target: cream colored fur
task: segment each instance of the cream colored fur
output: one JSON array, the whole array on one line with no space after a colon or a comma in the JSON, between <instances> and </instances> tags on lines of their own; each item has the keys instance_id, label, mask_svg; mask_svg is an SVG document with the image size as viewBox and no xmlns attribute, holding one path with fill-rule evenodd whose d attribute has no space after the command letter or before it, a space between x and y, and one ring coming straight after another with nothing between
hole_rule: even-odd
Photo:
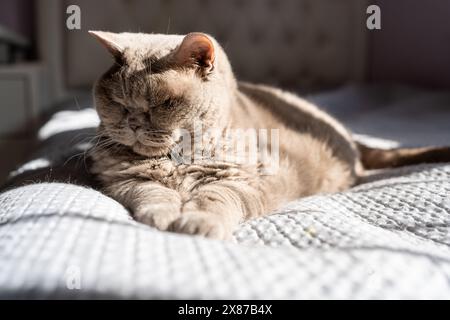
<instances>
[{"instance_id":1,"label":"cream colored fur","mask_svg":"<svg viewBox=\"0 0 450 320\"><path fill-rule=\"evenodd\" d=\"M226 55L220 46L212 37L198 33L187 36L96 32L95 35L114 56L116 63L95 85L95 103L101 122L99 133L101 140L92 153L94 161L92 169L103 185L106 193L129 208L136 220L159 229L224 239L229 237L239 223L268 213L293 199L319 193L329 193L344 190L353 185L361 168L358 152L347 130L337 121L310 103L295 95L271 87L236 82ZM276 174L268 175L263 173L264 163L253 165L240 164L234 161L209 161L179 164L168 156L175 142L173 133L181 128L194 132L194 123L201 123L204 128L216 128L223 134L230 128L279 129L279 169Z\"/></svg>"}]
</instances>

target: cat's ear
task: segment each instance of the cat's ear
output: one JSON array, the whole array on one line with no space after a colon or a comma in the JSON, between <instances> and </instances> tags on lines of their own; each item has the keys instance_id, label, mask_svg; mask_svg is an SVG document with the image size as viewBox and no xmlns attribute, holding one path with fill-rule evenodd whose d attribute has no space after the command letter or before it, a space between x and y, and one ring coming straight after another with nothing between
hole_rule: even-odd
<instances>
[{"instance_id":1,"label":"cat's ear","mask_svg":"<svg viewBox=\"0 0 450 320\"><path fill-rule=\"evenodd\" d=\"M200 68L200 69L204 75L208 74L212 71L214 67L214 63L215 55L213 42L211 40L206 34L200 33L194 32L196 33L190 33L185 36L181 44L175 53L174 57L177 64L185 66L191 66Z\"/></svg>"},{"instance_id":2,"label":"cat's ear","mask_svg":"<svg viewBox=\"0 0 450 320\"><path fill-rule=\"evenodd\" d=\"M97 31L88 31L88 33L92 35L95 38L117 59L121 58L123 53L124 49L118 42L118 38L116 34L111 32Z\"/></svg>"}]
</instances>

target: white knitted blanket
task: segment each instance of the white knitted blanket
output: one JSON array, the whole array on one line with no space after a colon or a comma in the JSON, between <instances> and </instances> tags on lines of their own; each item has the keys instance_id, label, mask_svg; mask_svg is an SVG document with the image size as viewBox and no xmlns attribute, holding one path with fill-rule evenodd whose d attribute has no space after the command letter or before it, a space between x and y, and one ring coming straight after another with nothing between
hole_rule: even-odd
<instances>
[{"instance_id":1,"label":"white knitted blanket","mask_svg":"<svg viewBox=\"0 0 450 320\"><path fill-rule=\"evenodd\" d=\"M450 298L450 164L418 166L375 173L365 183L345 192L331 195L318 195L294 201L274 214L245 223L235 233L234 241L228 243L190 236L161 232L131 220L124 206L95 190L78 184L86 183L70 165L71 159L84 146L69 142L80 127L89 128L97 121L91 109L69 111L54 118L40 131L43 138L60 135L58 139L49 138L33 160L16 172L16 176L28 176L0 195L0 298L238 298L275 299L322 298L333 299ZM348 88L331 94L312 97L317 101L334 102L341 100L347 104L373 101L374 89ZM388 103L382 99L379 117L391 120L393 110L398 110L402 101L383 90L374 97L389 96ZM434 99L435 110L429 102L426 113L435 113L437 122L450 119L450 104L443 108ZM73 183L56 183L54 179L61 180L55 172L68 166L65 178ZM449 128L431 136L443 138L440 142L450 141ZM362 119L348 113L347 123L354 127ZM415 129L412 119L403 132ZM400 144L400 139L390 139L383 130L384 138ZM39 176L26 174L31 171L45 173ZM79 169L84 167L83 161L76 160ZM356 130L359 134L374 133L369 131ZM441 101L450 102L450 93ZM437 127L435 121L426 128ZM418 115L418 124L424 118ZM16 187L26 181L26 186ZM399 116L399 123L406 120Z\"/></svg>"}]
</instances>

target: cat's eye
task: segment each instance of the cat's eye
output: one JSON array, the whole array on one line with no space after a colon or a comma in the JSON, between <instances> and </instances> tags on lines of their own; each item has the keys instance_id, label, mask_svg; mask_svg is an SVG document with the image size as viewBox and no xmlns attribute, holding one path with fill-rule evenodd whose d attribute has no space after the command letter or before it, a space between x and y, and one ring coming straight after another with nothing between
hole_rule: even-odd
<instances>
[{"instance_id":1,"label":"cat's eye","mask_svg":"<svg viewBox=\"0 0 450 320\"><path fill-rule=\"evenodd\" d=\"M163 106L167 108L171 108L175 107L176 103L177 102L173 99L167 98L169 99L164 100L163 104L162 102L162 106Z\"/></svg>"},{"instance_id":2,"label":"cat's eye","mask_svg":"<svg viewBox=\"0 0 450 320\"><path fill-rule=\"evenodd\" d=\"M122 110L124 114L129 114L130 112L129 108L125 106L122 106Z\"/></svg>"}]
</instances>

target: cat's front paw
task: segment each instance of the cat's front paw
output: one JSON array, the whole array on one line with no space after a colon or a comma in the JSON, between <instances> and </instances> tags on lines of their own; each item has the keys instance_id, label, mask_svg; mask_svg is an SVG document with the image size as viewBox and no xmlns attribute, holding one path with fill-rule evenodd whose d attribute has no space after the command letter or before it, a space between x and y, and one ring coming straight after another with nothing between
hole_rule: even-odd
<instances>
[{"instance_id":1,"label":"cat's front paw","mask_svg":"<svg viewBox=\"0 0 450 320\"><path fill-rule=\"evenodd\" d=\"M217 214L201 211L192 211L188 212L183 212L180 217L171 223L168 230L170 231L194 235L199 235L211 238L225 240L231 238L231 230Z\"/></svg>"},{"instance_id":2,"label":"cat's front paw","mask_svg":"<svg viewBox=\"0 0 450 320\"><path fill-rule=\"evenodd\" d=\"M162 231L166 231L168 229L172 222L179 218L181 214L180 209L175 208L168 206L157 204L145 205L147 206L142 207L135 211L134 216L135 219L140 222L156 228Z\"/></svg>"}]
</instances>

